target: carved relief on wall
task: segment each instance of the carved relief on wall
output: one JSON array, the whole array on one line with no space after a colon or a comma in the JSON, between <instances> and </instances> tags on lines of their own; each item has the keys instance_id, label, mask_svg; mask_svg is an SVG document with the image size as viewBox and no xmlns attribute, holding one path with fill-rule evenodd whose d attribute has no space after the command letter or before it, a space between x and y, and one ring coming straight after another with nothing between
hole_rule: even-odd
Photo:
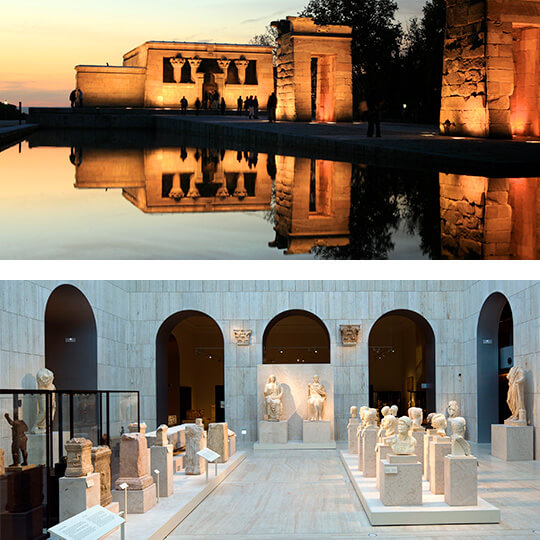
<instances>
[{"instance_id":1,"label":"carved relief on wall","mask_svg":"<svg viewBox=\"0 0 540 540\"><path fill-rule=\"evenodd\" d=\"M339 327L342 345L347 346L353 346L357 345L360 339L361 335L361 325L340 325Z\"/></svg>"},{"instance_id":2,"label":"carved relief on wall","mask_svg":"<svg viewBox=\"0 0 540 540\"><path fill-rule=\"evenodd\" d=\"M234 339L238 347L239 346L245 346L250 345L250 339L252 334L252 330L248 329L233 329L233 333Z\"/></svg>"}]
</instances>

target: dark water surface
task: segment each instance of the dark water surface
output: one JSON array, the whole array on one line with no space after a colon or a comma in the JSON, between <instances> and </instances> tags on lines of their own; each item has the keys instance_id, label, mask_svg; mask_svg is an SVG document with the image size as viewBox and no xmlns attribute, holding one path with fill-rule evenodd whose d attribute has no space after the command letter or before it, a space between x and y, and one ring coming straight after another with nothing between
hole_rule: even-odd
<instances>
[{"instance_id":1,"label":"dark water surface","mask_svg":"<svg viewBox=\"0 0 540 540\"><path fill-rule=\"evenodd\" d=\"M1 259L280 259L301 258L340 259L507 258L537 258L540 197L537 178L489 178L428 171L399 169L257 152L208 143L137 141L98 133L90 137L62 132L38 132L20 145L0 152L0 180L3 192L0 231Z\"/></svg>"}]
</instances>

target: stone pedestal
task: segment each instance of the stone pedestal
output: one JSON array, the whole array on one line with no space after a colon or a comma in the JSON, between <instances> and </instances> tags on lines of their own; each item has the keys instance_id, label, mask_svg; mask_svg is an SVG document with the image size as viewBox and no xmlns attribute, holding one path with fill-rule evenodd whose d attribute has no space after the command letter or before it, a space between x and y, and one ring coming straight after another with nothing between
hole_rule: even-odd
<instances>
[{"instance_id":1,"label":"stone pedestal","mask_svg":"<svg viewBox=\"0 0 540 540\"><path fill-rule=\"evenodd\" d=\"M184 458L185 475L197 475L205 473L206 469L206 462L203 458L198 456L197 452L207 447L207 441L203 426L198 424L187 424L185 429L186 431L186 452Z\"/></svg>"},{"instance_id":2,"label":"stone pedestal","mask_svg":"<svg viewBox=\"0 0 540 540\"><path fill-rule=\"evenodd\" d=\"M376 486L379 491L380 489L380 484L382 465L382 461L386 459L391 452L390 445L383 443L377 443L376 452Z\"/></svg>"},{"instance_id":3,"label":"stone pedestal","mask_svg":"<svg viewBox=\"0 0 540 540\"><path fill-rule=\"evenodd\" d=\"M503 424L495 424L491 426L491 454L496 457L505 461L526 461L533 460L533 444L534 426L507 425Z\"/></svg>"},{"instance_id":4,"label":"stone pedestal","mask_svg":"<svg viewBox=\"0 0 540 540\"><path fill-rule=\"evenodd\" d=\"M433 494L444 494L444 457L451 452L452 446L450 437L439 437L437 436L431 441L429 446L430 472L429 480L430 490Z\"/></svg>"},{"instance_id":5,"label":"stone pedestal","mask_svg":"<svg viewBox=\"0 0 540 540\"><path fill-rule=\"evenodd\" d=\"M359 470L363 470L363 444L362 429L359 427L357 430L357 434L356 436L357 440L358 468Z\"/></svg>"},{"instance_id":6,"label":"stone pedestal","mask_svg":"<svg viewBox=\"0 0 540 540\"><path fill-rule=\"evenodd\" d=\"M417 460L416 455L408 456L400 456L389 454L387 459L381 461L380 492L380 500L386 506L422 506L422 466Z\"/></svg>"},{"instance_id":7,"label":"stone pedestal","mask_svg":"<svg viewBox=\"0 0 540 540\"><path fill-rule=\"evenodd\" d=\"M326 443L331 441L331 426L330 421L309 421L303 420L303 443Z\"/></svg>"},{"instance_id":8,"label":"stone pedestal","mask_svg":"<svg viewBox=\"0 0 540 540\"><path fill-rule=\"evenodd\" d=\"M450 506L476 506L478 502L477 492L478 478L478 465L476 457L472 456L460 456L446 455L444 458L444 496L446 504Z\"/></svg>"},{"instance_id":9,"label":"stone pedestal","mask_svg":"<svg viewBox=\"0 0 540 540\"><path fill-rule=\"evenodd\" d=\"M159 481L159 497L167 497L173 494L174 490L173 485L173 445L167 445L165 446L154 446L150 449L151 453L151 470L155 482L154 470L160 470Z\"/></svg>"},{"instance_id":10,"label":"stone pedestal","mask_svg":"<svg viewBox=\"0 0 540 540\"><path fill-rule=\"evenodd\" d=\"M111 476L110 465L111 449L107 446L92 447L92 462L95 472L100 474L100 488L101 492L100 499L100 505L104 507L108 506L112 502L111 487Z\"/></svg>"},{"instance_id":11,"label":"stone pedestal","mask_svg":"<svg viewBox=\"0 0 540 540\"><path fill-rule=\"evenodd\" d=\"M177 456L173 456L173 473L175 474L180 473L183 469L183 455L175 455Z\"/></svg>"},{"instance_id":12,"label":"stone pedestal","mask_svg":"<svg viewBox=\"0 0 540 540\"><path fill-rule=\"evenodd\" d=\"M208 448L219 454L220 456L217 460L218 463L226 463L229 458L229 446L228 427L227 423L210 423L208 429L208 440L207 444Z\"/></svg>"},{"instance_id":13,"label":"stone pedestal","mask_svg":"<svg viewBox=\"0 0 540 540\"><path fill-rule=\"evenodd\" d=\"M419 461L423 467L424 461L424 443L425 431L424 427L419 429L414 429L409 433L417 440L417 444L415 453Z\"/></svg>"},{"instance_id":14,"label":"stone pedestal","mask_svg":"<svg viewBox=\"0 0 540 540\"><path fill-rule=\"evenodd\" d=\"M155 483L153 483L146 488L139 490L127 490L127 506L128 514L140 514L145 513L151 509L156 505L156 487ZM112 493L113 501L118 503L121 510L124 510L124 492L121 490L113 490Z\"/></svg>"},{"instance_id":15,"label":"stone pedestal","mask_svg":"<svg viewBox=\"0 0 540 540\"><path fill-rule=\"evenodd\" d=\"M229 440L229 457L231 457L236 453L237 439L236 434L233 432L229 431L228 442Z\"/></svg>"},{"instance_id":16,"label":"stone pedestal","mask_svg":"<svg viewBox=\"0 0 540 540\"><path fill-rule=\"evenodd\" d=\"M100 504L100 473L92 473L87 476L79 477L63 477L59 479L59 521L62 522L92 507Z\"/></svg>"},{"instance_id":17,"label":"stone pedestal","mask_svg":"<svg viewBox=\"0 0 540 540\"><path fill-rule=\"evenodd\" d=\"M288 441L288 420L278 422L260 421L259 424L259 443L264 444L286 444Z\"/></svg>"},{"instance_id":18,"label":"stone pedestal","mask_svg":"<svg viewBox=\"0 0 540 540\"><path fill-rule=\"evenodd\" d=\"M352 454L357 454L359 449L358 442L358 438L357 433L359 425L359 418L355 417L350 419L347 427L348 433L348 452Z\"/></svg>"},{"instance_id":19,"label":"stone pedestal","mask_svg":"<svg viewBox=\"0 0 540 540\"><path fill-rule=\"evenodd\" d=\"M66 442L65 446L67 457L67 466L65 472L65 476L68 477L78 478L94 472L91 453L92 445L90 440L82 438L75 438Z\"/></svg>"},{"instance_id":20,"label":"stone pedestal","mask_svg":"<svg viewBox=\"0 0 540 540\"><path fill-rule=\"evenodd\" d=\"M375 449L377 442L377 428L369 428L364 431L362 439L362 453L363 461L362 468L363 476L368 477L376 477L376 453Z\"/></svg>"},{"instance_id":21,"label":"stone pedestal","mask_svg":"<svg viewBox=\"0 0 540 540\"><path fill-rule=\"evenodd\" d=\"M429 458L430 444L435 436L437 430L433 429L427 429L425 433L423 442L424 446L424 456L423 469L424 479L429 482L430 474L430 456Z\"/></svg>"}]
</instances>

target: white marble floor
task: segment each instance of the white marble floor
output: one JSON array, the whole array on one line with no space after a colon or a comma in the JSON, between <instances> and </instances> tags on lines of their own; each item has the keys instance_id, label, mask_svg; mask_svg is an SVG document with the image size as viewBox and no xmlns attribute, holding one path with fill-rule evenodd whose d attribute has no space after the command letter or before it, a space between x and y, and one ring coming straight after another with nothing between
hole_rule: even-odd
<instances>
[{"instance_id":1,"label":"white marble floor","mask_svg":"<svg viewBox=\"0 0 540 540\"><path fill-rule=\"evenodd\" d=\"M238 539L282 539L334 538L345 539L374 537L385 538L458 538L462 539L489 538L540 538L540 462L506 463L489 455L489 446L474 446L474 452L479 458L479 496L501 509L501 523L497 525L460 525L372 527L366 516L335 451L262 451L250 453L245 461L170 534L171 539L233 538Z\"/></svg>"}]
</instances>

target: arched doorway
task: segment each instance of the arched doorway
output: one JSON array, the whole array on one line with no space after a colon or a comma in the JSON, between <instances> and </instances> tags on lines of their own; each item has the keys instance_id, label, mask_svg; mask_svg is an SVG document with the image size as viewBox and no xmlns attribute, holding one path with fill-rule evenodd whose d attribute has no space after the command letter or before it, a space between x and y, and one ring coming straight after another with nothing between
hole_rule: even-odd
<instances>
[{"instance_id":1,"label":"arched doorway","mask_svg":"<svg viewBox=\"0 0 540 540\"><path fill-rule=\"evenodd\" d=\"M213 96L218 94L218 86L215 77L214 73L208 72L204 74L203 93L203 97L205 100L210 98Z\"/></svg>"},{"instance_id":2,"label":"arched doorway","mask_svg":"<svg viewBox=\"0 0 540 540\"><path fill-rule=\"evenodd\" d=\"M369 334L369 406L379 408L385 405L397 404L399 408L399 415L406 415L409 406L421 407L425 414L435 411L435 338L432 328L425 318L415 312L407 310L396 310L385 314L376 321Z\"/></svg>"},{"instance_id":3,"label":"arched doorway","mask_svg":"<svg viewBox=\"0 0 540 540\"><path fill-rule=\"evenodd\" d=\"M330 339L328 331L323 322L316 316L309 312L301 310L290 310L280 314L270 321L265 330L263 337L263 364L270 364L330 363Z\"/></svg>"},{"instance_id":4,"label":"arched doorway","mask_svg":"<svg viewBox=\"0 0 540 540\"><path fill-rule=\"evenodd\" d=\"M224 344L223 335L217 323L209 316L201 312L188 310L176 313L164 321L158 332L156 340L156 383L157 423L179 424L185 421L194 421L195 417L202 417L206 423L225 421L224 386Z\"/></svg>"},{"instance_id":5,"label":"arched doorway","mask_svg":"<svg viewBox=\"0 0 540 540\"><path fill-rule=\"evenodd\" d=\"M51 370L55 376L54 383L58 390L96 390L98 385L97 368L97 335L95 318L91 306L83 293L75 287L67 284L57 287L51 294L46 305L45 316L45 367Z\"/></svg>"},{"instance_id":6,"label":"arched doorway","mask_svg":"<svg viewBox=\"0 0 540 540\"><path fill-rule=\"evenodd\" d=\"M511 307L506 297L499 292L495 292L486 299L480 312L477 329L477 407L478 429L478 442L487 443L491 441L491 425L503 422L511 413L506 404L506 397L508 386L506 375L513 365L513 319Z\"/></svg>"}]
</instances>

